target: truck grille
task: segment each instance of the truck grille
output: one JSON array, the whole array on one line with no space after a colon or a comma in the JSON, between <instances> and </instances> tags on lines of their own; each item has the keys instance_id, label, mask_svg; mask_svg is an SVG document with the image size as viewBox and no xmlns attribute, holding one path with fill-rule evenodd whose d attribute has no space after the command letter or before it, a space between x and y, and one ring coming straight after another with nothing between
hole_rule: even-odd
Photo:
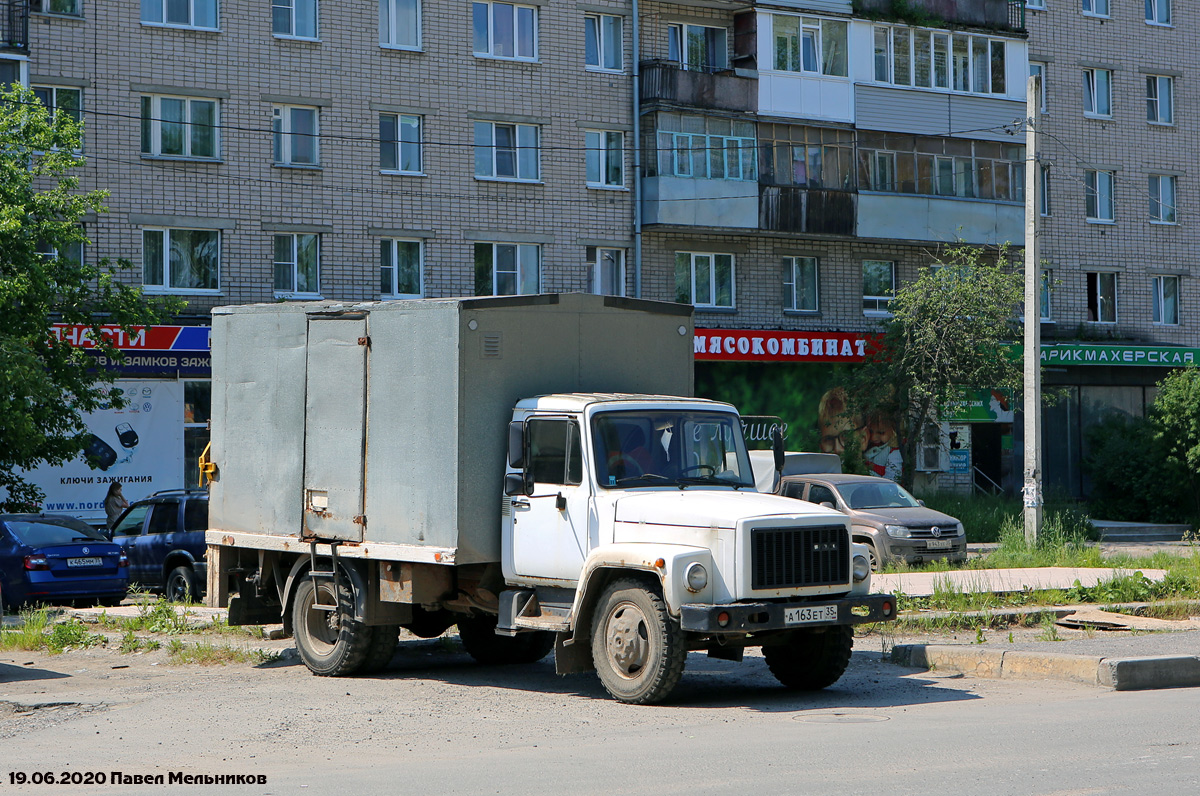
<instances>
[{"instance_id":1,"label":"truck grille","mask_svg":"<svg viewBox=\"0 0 1200 796\"><path fill-rule=\"evenodd\" d=\"M752 590L832 585L847 582L849 574L849 537L843 525L794 528L760 528L751 530Z\"/></svg>"}]
</instances>

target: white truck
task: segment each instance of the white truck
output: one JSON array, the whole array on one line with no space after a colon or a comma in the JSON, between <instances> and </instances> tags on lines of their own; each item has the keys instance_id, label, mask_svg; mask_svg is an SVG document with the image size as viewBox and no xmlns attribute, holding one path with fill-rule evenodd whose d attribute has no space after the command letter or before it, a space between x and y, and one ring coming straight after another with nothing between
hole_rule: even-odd
<instances>
[{"instance_id":1,"label":"white truck","mask_svg":"<svg viewBox=\"0 0 1200 796\"><path fill-rule=\"evenodd\" d=\"M558 674L595 670L611 696L628 703L661 702L679 682L689 651L740 661L744 648L760 646L772 674L790 688L819 689L838 680L850 659L854 624L895 619L892 595L870 594L867 550L852 542L845 515L757 491L737 412L731 405L693 398L691 307L600 296L567 294L479 299L434 299L346 305L327 302L223 307L213 311L212 455L202 465L210 479L208 604L229 607L230 624L283 623L313 673L334 676L382 668L392 659L401 626L421 637L435 637L455 624L467 653L486 664L536 662L554 648Z\"/></svg>"}]
</instances>

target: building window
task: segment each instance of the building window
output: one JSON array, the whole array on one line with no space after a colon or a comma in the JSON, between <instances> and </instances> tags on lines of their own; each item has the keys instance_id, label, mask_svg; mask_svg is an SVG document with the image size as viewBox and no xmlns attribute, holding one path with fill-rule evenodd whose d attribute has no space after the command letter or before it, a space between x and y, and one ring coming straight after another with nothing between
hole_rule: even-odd
<instances>
[{"instance_id":1,"label":"building window","mask_svg":"<svg viewBox=\"0 0 1200 796\"><path fill-rule=\"evenodd\" d=\"M1045 63L1035 62L1031 61L1029 64L1029 73L1031 77L1035 76L1040 78L1040 111L1045 112L1047 108L1047 88L1046 84L1047 78L1047 69Z\"/></svg>"},{"instance_id":2,"label":"building window","mask_svg":"<svg viewBox=\"0 0 1200 796\"><path fill-rule=\"evenodd\" d=\"M1051 309L1052 275L1050 270L1042 270L1040 278L1039 305L1040 303L1040 320L1046 322L1052 320Z\"/></svg>"},{"instance_id":3,"label":"building window","mask_svg":"<svg viewBox=\"0 0 1200 796\"><path fill-rule=\"evenodd\" d=\"M474 122L475 176L485 178L527 181L537 181L540 175L539 156L539 128L533 125L484 122Z\"/></svg>"},{"instance_id":4,"label":"building window","mask_svg":"<svg viewBox=\"0 0 1200 796\"><path fill-rule=\"evenodd\" d=\"M982 199L1017 202L1024 199L1024 147L1014 144L935 137L922 137L861 131L859 135L858 184L873 190L913 194Z\"/></svg>"},{"instance_id":5,"label":"building window","mask_svg":"<svg viewBox=\"0 0 1200 796\"><path fill-rule=\"evenodd\" d=\"M217 100L161 96L141 96L141 152L147 155L191 158L217 158L219 154L219 124Z\"/></svg>"},{"instance_id":6,"label":"building window","mask_svg":"<svg viewBox=\"0 0 1200 796\"><path fill-rule=\"evenodd\" d=\"M495 2L474 2L473 7L473 49L476 56L523 60L535 60L537 56L537 7Z\"/></svg>"},{"instance_id":7,"label":"building window","mask_svg":"<svg viewBox=\"0 0 1200 796\"><path fill-rule=\"evenodd\" d=\"M379 119L380 143L380 170L387 172L414 174L422 173L422 117L415 115L393 114L380 114Z\"/></svg>"},{"instance_id":8,"label":"building window","mask_svg":"<svg viewBox=\"0 0 1200 796\"><path fill-rule=\"evenodd\" d=\"M396 239L383 239L380 243L380 255L381 295L386 298L419 298L423 296L422 245L420 241Z\"/></svg>"},{"instance_id":9,"label":"building window","mask_svg":"<svg viewBox=\"0 0 1200 796\"><path fill-rule=\"evenodd\" d=\"M961 33L950 34L945 32L896 26L875 26L874 31L874 73L876 82L923 88L945 89L957 92L985 94L1005 94L1007 43L1003 40Z\"/></svg>"},{"instance_id":10,"label":"building window","mask_svg":"<svg viewBox=\"0 0 1200 796\"><path fill-rule=\"evenodd\" d=\"M379 0L379 42L382 47L415 50L421 47L421 0Z\"/></svg>"},{"instance_id":11,"label":"building window","mask_svg":"<svg viewBox=\"0 0 1200 796\"><path fill-rule=\"evenodd\" d=\"M1155 124L1173 124L1173 78L1168 76L1146 76L1147 120Z\"/></svg>"},{"instance_id":12,"label":"building window","mask_svg":"<svg viewBox=\"0 0 1200 796\"><path fill-rule=\"evenodd\" d=\"M619 71L623 69L623 18L619 16L600 14L585 14L585 63L588 68L609 71Z\"/></svg>"},{"instance_id":13,"label":"building window","mask_svg":"<svg viewBox=\"0 0 1200 796\"><path fill-rule=\"evenodd\" d=\"M82 123L82 90L77 88L71 88L52 86L33 86L32 89L36 96L51 113L63 112L70 116L76 123Z\"/></svg>"},{"instance_id":14,"label":"building window","mask_svg":"<svg viewBox=\"0 0 1200 796\"><path fill-rule=\"evenodd\" d=\"M272 0L272 17L273 33L277 36L310 39L316 39L318 31L318 0Z\"/></svg>"},{"instance_id":15,"label":"building window","mask_svg":"<svg viewBox=\"0 0 1200 796\"><path fill-rule=\"evenodd\" d=\"M274 239L274 290L277 296L316 296L320 294L319 268L319 234L275 234Z\"/></svg>"},{"instance_id":16,"label":"building window","mask_svg":"<svg viewBox=\"0 0 1200 796\"><path fill-rule=\"evenodd\" d=\"M585 136L586 158L586 178L588 187L623 187L623 162L624 158L623 145L623 133L611 131L586 131Z\"/></svg>"},{"instance_id":17,"label":"building window","mask_svg":"<svg viewBox=\"0 0 1200 796\"><path fill-rule=\"evenodd\" d=\"M1114 180L1114 173L1109 171L1086 170L1085 175L1085 188L1086 218L1090 222L1112 223L1115 219L1113 192Z\"/></svg>"},{"instance_id":18,"label":"building window","mask_svg":"<svg viewBox=\"0 0 1200 796\"><path fill-rule=\"evenodd\" d=\"M784 310L803 312L815 312L819 309L818 300L818 260L814 257L784 257L783 262L784 302Z\"/></svg>"},{"instance_id":19,"label":"building window","mask_svg":"<svg viewBox=\"0 0 1200 796\"><path fill-rule=\"evenodd\" d=\"M1111 91L1111 71L1103 69L1085 69L1083 72L1084 116L1108 117L1112 116Z\"/></svg>"},{"instance_id":20,"label":"building window","mask_svg":"<svg viewBox=\"0 0 1200 796\"><path fill-rule=\"evenodd\" d=\"M1145 12L1145 21L1151 24L1167 26L1172 25L1172 0L1145 0L1144 4Z\"/></svg>"},{"instance_id":21,"label":"building window","mask_svg":"<svg viewBox=\"0 0 1200 796\"><path fill-rule=\"evenodd\" d=\"M274 148L273 155L275 164L286 166L313 166L319 164L318 127L318 110L312 107L292 106L279 106L274 108L273 115Z\"/></svg>"},{"instance_id":22,"label":"building window","mask_svg":"<svg viewBox=\"0 0 1200 796\"><path fill-rule=\"evenodd\" d=\"M855 185L855 140L853 131L788 124L775 124L760 122L757 126L757 131L761 168L760 182L769 185L792 185L800 187L851 190ZM753 127L745 132L756 132Z\"/></svg>"},{"instance_id":23,"label":"building window","mask_svg":"<svg viewBox=\"0 0 1200 796\"><path fill-rule=\"evenodd\" d=\"M84 241L79 241L67 244L61 249L51 245L45 241L39 241L37 245L37 253L47 260L52 260L61 257L79 265L84 263Z\"/></svg>"},{"instance_id":24,"label":"building window","mask_svg":"<svg viewBox=\"0 0 1200 796\"><path fill-rule=\"evenodd\" d=\"M685 69L701 71L718 71L728 68L727 33L725 28L712 27L681 23L668 25L668 60Z\"/></svg>"},{"instance_id":25,"label":"building window","mask_svg":"<svg viewBox=\"0 0 1200 796\"><path fill-rule=\"evenodd\" d=\"M586 254L589 272L588 279L590 292L601 295L624 296L626 283L625 268L625 250L619 248L587 247Z\"/></svg>"},{"instance_id":26,"label":"building window","mask_svg":"<svg viewBox=\"0 0 1200 796\"><path fill-rule=\"evenodd\" d=\"M474 243L475 289L476 295L513 295L536 294L540 291L540 246L532 244Z\"/></svg>"},{"instance_id":27,"label":"building window","mask_svg":"<svg viewBox=\"0 0 1200 796\"><path fill-rule=\"evenodd\" d=\"M1041 165L1039 169L1040 175L1040 194L1039 198L1040 212L1042 216L1051 216L1050 170L1050 165Z\"/></svg>"},{"instance_id":28,"label":"building window","mask_svg":"<svg viewBox=\"0 0 1200 796\"><path fill-rule=\"evenodd\" d=\"M702 116L661 113L657 115L658 175L704 179L720 179L753 181L757 179L757 155L754 122Z\"/></svg>"},{"instance_id":29,"label":"building window","mask_svg":"<svg viewBox=\"0 0 1200 796\"><path fill-rule=\"evenodd\" d=\"M772 18L774 42L774 66L776 70L844 77L848 75L847 66L847 37L848 24L844 21L790 15L774 14Z\"/></svg>"},{"instance_id":30,"label":"building window","mask_svg":"<svg viewBox=\"0 0 1200 796\"><path fill-rule=\"evenodd\" d=\"M218 0L141 0L141 21L145 24L196 28L214 30L218 29Z\"/></svg>"},{"instance_id":31,"label":"building window","mask_svg":"<svg viewBox=\"0 0 1200 796\"><path fill-rule=\"evenodd\" d=\"M734 256L729 254L677 252L675 258L676 302L688 303L700 308L734 308Z\"/></svg>"},{"instance_id":32,"label":"building window","mask_svg":"<svg viewBox=\"0 0 1200 796\"><path fill-rule=\"evenodd\" d=\"M44 13L77 16L82 16L82 0L36 0L33 4L33 9Z\"/></svg>"},{"instance_id":33,"label":"building window","mask_svg":"<svg viewBox=\"0 0 1200 796\"><path fill-rule=\"evenodd\" d=\"M216 292L219 288L220 248L220 232L215 230L177 229L144 229L143 234L143 282L147 291L180 292Z\"/></svg>"},{"instance_id":34,"label":"building window","mask_svg":"<svg viewBox=\"0 0 1200 796\"><path fill-rule=\"evenodd\" d=\"M863 308L864 314L883 314L888 313L891 300L894 294L895 286L895 263L891 261L864 260L863 265Z\"/></svg>"},{"instance_id":35,"label":"building window","mask_svg":"<svg viewBox=\"0 0 1200 796\"><path fill-rule=\"evenodd\" d=\"M1088 272L1086 275L1087 283L1088 321L1099 323L1115 323L1117 319L1117 274L1112 272Z\"/></svg>"},{"instance_id":36,"label":"building window","mask_svg":"<svg viewBox=\"0 0 1200 796\"><path fill-rule=\"evenodd\" d=\"M896 192L896 153L876 150L870 160L870 179L869 184L871 190L892 192Z\"/></svg>"},{"instance_id":37,"label":"building window","mask_svg":"<svg viewBox=\"0 0 1200 796\"><path fill-rule=\"evenodd\" d=\"M1026 0L1026 6L1028 9L1041 10L1045 9L1045 0Z\"/></svg>"},{"instance_id":38,"label":"building window","mask_svg":"<svg viewBox=\"0 0 1200 796\"><path fill-rule=\"evenodd\" d=\"M1149 211L1151 221L1155 223L1172 224L1176 223L1176 177L1168 175L1150 175L1148 179Z\"/></svg>"},{"instance_id":39,"label":"building window","mask_svg":"<svg viewBox=\"0 0 1200 796\"><path fill-rule=\"evenodd\" d=\"M1178 299L1179 295L1179 276L1154 276L1151 281L1153 322L1157 324L1170 325L1179 325Z\"/></svg>"},{"instance_id":40,"label":"building window","mask_svg":"<svg viewBox=\"0 0 1200 796\"><path fill-rule=\"evenodd\" d=\"M1107 17L1110 15L1109 0L1082 0L1082 12L1086 15Z\"/></svg>"}]
</instances>

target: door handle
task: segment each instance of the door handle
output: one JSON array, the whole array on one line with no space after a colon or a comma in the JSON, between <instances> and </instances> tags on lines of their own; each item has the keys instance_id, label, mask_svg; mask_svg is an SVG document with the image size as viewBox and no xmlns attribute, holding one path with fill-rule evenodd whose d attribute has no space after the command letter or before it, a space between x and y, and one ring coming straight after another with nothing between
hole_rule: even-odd
<instances>
[{"instance_id":1,"label":"door handle","mask_svg":"<svg viewBox=\"0 0 1200 796\"><path fill-rule=\"evenodd\" d=\"M510 505L513 507L528 508L530 504L529 504L528 500L519 499L511 500Z\"/></svg>"}]
</instances>

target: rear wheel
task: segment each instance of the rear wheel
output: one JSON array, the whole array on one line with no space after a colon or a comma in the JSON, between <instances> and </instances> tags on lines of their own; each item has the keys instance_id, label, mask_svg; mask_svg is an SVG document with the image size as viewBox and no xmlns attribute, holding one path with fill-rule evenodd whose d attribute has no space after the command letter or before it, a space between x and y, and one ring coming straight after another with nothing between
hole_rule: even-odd
<instances>
[{"instance_id":1,"label":"rear wheel","mask_svg":"<svg viewBox=\"0 0 1200 796\"><path fill-rule=\"evenodd\" d=\"M600 598L592 624L592 655L599 678L607 691L619 701L634 704L651 704L664 700L678 683L682 676L687 654L685 635L677 622L670 617L661 594L634 580L622 579L611 584Z\"/></svg>"},{"instance_id":2,"label":"rear wheel","mask_svg":"<svg viewBox=\"0 0 1200 796\"><path fill-rule=\"evenodd\" d=\"M192 600L198 597L195 574L190 566L178 566L169 573L165 582L164 592L167 599L174 602L184 602Z\"/></svg>"},{"instance_id":3,"label":"rear wheel","mask_svg":"<svg viewBox=\"0 0 1200 796\"><path fill-rule=\"evenodd\" d=\"M459 636L467 653L479 663L489 665L528 664L541 660L553 649L555 641L554 633L542 631L523 632L513 637L496 635L497 617L490 615L484 615L458 621Z\"/></svg>"},{"instance_id":4,"label":"rear wheel","mask_svg":"<svg viewBox=\"0 0 1200 796\"><path fill-rule=\"evenodd\" d=\"M787 688L801 690L819 690L830 686L842 676L850 660L853 643L853 628L847 624L819 629L794 630L788 642L781 645L763 647L763 652L769 671Z\"/></svg>"},{"instance_id":5,"label":"rear wheel","mask_svg":"<svg viewBox=\"0 0 1200 796\"><path fill-rule=\"evenodd\" d=\"M333 583L323 579L317 583L306 577L296 588L292 609L294 635L298 651L306 666L315 674L323 676L338 676L352 673L362 667L372 640L372 630L354 618L353 595L349 587L343 582L336 596ZM333 611L315 607L318 595L321 604L338 606Z\"/></svg>"}]
</instances>

